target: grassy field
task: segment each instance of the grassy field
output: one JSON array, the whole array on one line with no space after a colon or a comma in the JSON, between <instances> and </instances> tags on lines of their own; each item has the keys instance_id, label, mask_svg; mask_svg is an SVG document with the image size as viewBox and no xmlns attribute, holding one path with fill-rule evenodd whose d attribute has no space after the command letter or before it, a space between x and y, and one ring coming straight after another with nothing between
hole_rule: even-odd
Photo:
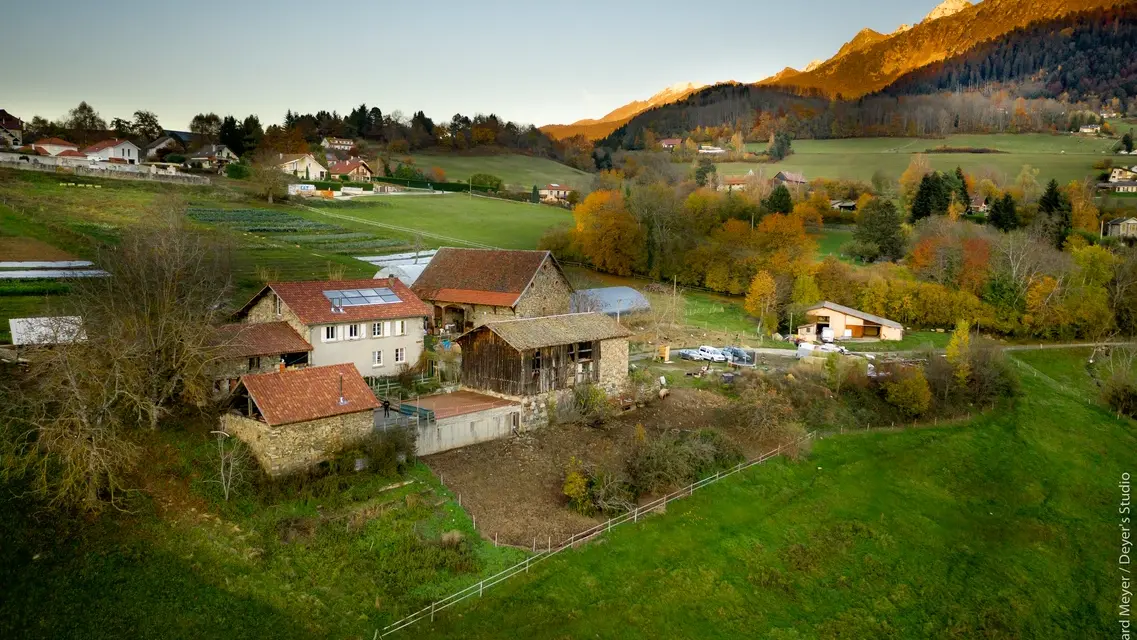
<instances>
[{"instance_id":1,"label":"grassy field","mask_svg":"<svg viewBox=\"0 0 1137 640\"><path fill-rule=\"evenodd\" d=\"M816 443L813 454L803 463L777 462L756 468L669 507L667 514L614 531L605 541L553 559L528 575L411 632L443 638L496 638L503 629L525 638L899 638L1093 638L1116 636L1119 477L1133 470L1134 424L1086 402L1077 391L1052 378L1025 375L1022 400L959 426L830 437ZM1064 357L1048 350L1037 357L1064 371Z\"/></svg>"},{"instance_id":2,"label":"grassy field","mask_svg":"<svg viewBox=\"0 0 1137 640\"><path fill-rule=\"evenodd\" d=\"M549 159L515 154L506 154L475 156L421 154L412 156L416 165L424 170L433 167L440 167L445 173L449 181L464 181L476 173L487 173L501 178L512 190L528 191L535 185L541 187L549 183L566 184L575 188L583 188L588 186L592 179L590 174Z\"/></svg>"},{"instance_id":3,"label":"grassy field","mask_svg":"<svg viewBox=\"0 0 1137 640\"><path fill-rule=\"evenodd\" d=\"M807 179L821 177L869 180L877 169L897 179L908 165L911 154L942 146L998 149L1006 153L988 154L954 153L929 153L928 157L933 167L943 171L953 170L958 165L971 174L991 169L1013 181L1025 163L1040 169L1040 182L1053 178L1063 182L1083 178L1092 173L1091 165L1097 160L1107 157L1116 141L1111 139L1066 135L1034 134L994 134L990 135L954 135L940 139L877 138L826 140L798 140L793 142L793 154L781 162L769 165L746 163L724 163L717 166L721 175L739 175L762 168L769 175L785 170L804 173ZM765 144L753 144L754 149L763 149Z\"/></svg>"},{"instance_id":4,"label":"grassy field","mask_svg":"<svg viewBox=\"0 0 1137 640\"><path fill-rule=\"evenodd\" d=\"M818 243L818 253L819 259L829 255L840 256L840 249L844 244L853 240L853 232L848 229L844 229L822 228L821 233L814 237Z\"/></svg>"},{"instance_id":5,"label":"grassy field","mask_svg":"<svg viewBox=\"0 0 1137 640\"><path fill-rule=\"evenodd\" d=\"M365 222L371 221L413 229L454 239L448 240L426 236L418 237L418 244L428 247L441 246L463 246L458 240L466 240L497 247L513 249L535 249L540 236L551 227L572 222L571 212L555 207L457 194L439 195L391 196L375 196L356 199L349 207L328 209L334 213L358 219L356 224L337 218L335 223L359 229L376 229ZM414 232L387 232L414 241Z\"/></svg>"},{"instance_id":6,"label":"grassy field","mask_svg":"<svg viewBox=\"0 0 1137 640\"><path fill-rule=\"evenodd\" d=\"M944 349L950 341L952 334L949 332L941 333L930 331L906 331L903 339L898 341L886 341L844 344L852 351L873 352L912 351L931 347L937 349Z\"/></svg>"}]
</instances>

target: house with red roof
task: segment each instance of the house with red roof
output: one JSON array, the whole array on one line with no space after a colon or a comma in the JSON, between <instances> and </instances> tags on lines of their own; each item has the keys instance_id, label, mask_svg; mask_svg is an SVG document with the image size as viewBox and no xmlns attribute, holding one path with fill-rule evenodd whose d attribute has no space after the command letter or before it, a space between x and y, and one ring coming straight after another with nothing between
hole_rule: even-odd
<instances>
[{"instance_id":1,"label":"house with red roof","mask_svg":"<svg viewBox=\"0 0 1137 640\"><path fill-rule=\"evenodd\" d=\"M217 395L223 395L233 390L243 375L272 372L307 367L313 346L285 321L257 323L237 323L225 325L217 329L215 340L219 353L211 368L211 376L214 380L214 390Z\"/></svg>"},{"instance_id":2,"label":"house with red roof","mask_svg":"<svg viewBox=\"0 0 1137 640\"><path fill-rule=\"evenodd\" d=\"M373 172L369 165L363 160L359 158L354 158L348 160L333 162L329 168L328 173L333 178L342 179L345 175L349 181L362 182L370 182L373 176Z\"/></svg>"},{"instance_id":3,"label":"house with red roof","mask_svg":"<svg viewBox=\"0 0 1137 640\"><path fill-rule=\"evenodd\" d=\"M539 196L542 201L562 201L567 200L573 189L567 185L552 183L546 185L539 190Z\"/></svg>"},{"instance_id":4,"label":"house with red roof","mask_svg":"<svg viewBox=\"0 0 1137 640\"><path fill-rule=\"evenodd\" d=\"M131 141L113 138L101 141L83 149L83 153L91 160L127 164L138 164L142 163L141 149Z\"/></svg>"},{"instance_id":5,"label":"house with red roof","mask_svg":"<svg viewBox=\"0 0 1137 640\"><path fill-rule=\"evenodd\" d=\"M366 438L374 428L374 414L380 403L357 369L348 363L242 376L229 400L229 411L220 417L222 431L240 438L269 475L278 476L301 471L327 460L337 452Z\"/></svg>"},{"instance_id":6,"label":"house with red roof","mask_svg":"<svg viewBox=\"0 0 1137 640\"><path fill-rule=\"evenodd\" d=\"M315 366L349 363L354 365L361 375L379 377L393 376L416 365L423 354L426 323L433 310L397 278L380 279L290 282L270 282L235 314L242 323L285 322L312 347L307 364Z\"/></svg>"},{"instance_id":7,"label":"house with red roof","mask_svg":"<svg viewBox=\"0 0 1137 640\"><path fill-rule=\"evenodd\" d=\"M45 155L58 156L68 151L78 153L78 146L65 140L54 137L37 140L34 144L37 151L41 149ZM81 154L85 158L85 154Z\"/></svg>"},{"instance_id":8,"label":"house with red roof","mask_svg":"<svg viewBox=\"0 0 1137 640\"><path fill-rule=\"evenodd\" d=\"M462 333L493 320L568 314L573 289L553 255L548 251L498 250L443 247L439 249L413 285L414 292L432 307L435 327L446 332Z\"/></svg>"}]
</instances>

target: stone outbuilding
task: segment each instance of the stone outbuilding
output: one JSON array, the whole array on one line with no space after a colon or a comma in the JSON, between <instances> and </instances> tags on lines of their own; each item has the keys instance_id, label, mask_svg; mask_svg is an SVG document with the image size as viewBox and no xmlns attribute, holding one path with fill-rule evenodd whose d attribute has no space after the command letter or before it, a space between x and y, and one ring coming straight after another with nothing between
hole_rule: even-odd
<instances>
[{"instance_id":1,"label":"stone outbuilding","mask_svg":"<svg viewBox=\"0 0 1137 640\"><path fill-rule=\"evenodd\" d=\"M309 364L312 345L306 340L287 322L277 322L228 324L218 328L216 338L221 350L221 356L214 365L211 374L214 381L214 390L220 395L235 389L242 375L264 373L288 369L302 368Z\"/></svg>"},{"instance_id":2,"label":"stone outbuilding","mask_svg":"<svg viewBox=\"0 0 1137 640\"><path fill-rule=\"evenodd\" d=\"M231 410L221 417L221 429L243 440L269 475L276 476L302 471L322 462L343 448L351 446L366 437L374 429L374 411L381 405L353 364L341 364L242 376L230 399Z\"/></svg>"},{"instance_id":3,"label":"stone outbuilding","mask_svg":"<svg viewBox=\"0 0 1137 640\"><path fill-rule=\"evenodd\" d=\"M412 288L418 297L433 306L433 321L436 328L449 333L462 333L496 320L544 316L568 313L573 289L553 255L549 251L492 250L443 247L439 249L425 269L416 279Z\"/></svg>"},{"instance_id":4,"label":"stone outbuilding","mask_svg":"<svg viewBox=\"0 0 1137 640\"><path fill-rule=\"evenodd\" d=\"M806 324L797 326L797 337L807 341L821 341L830 331L833 340L872 338L883 340L902 340L904 335L903 326L897 322L829 301L822 301L805 310Z\"/></svg>"}]
</instances>

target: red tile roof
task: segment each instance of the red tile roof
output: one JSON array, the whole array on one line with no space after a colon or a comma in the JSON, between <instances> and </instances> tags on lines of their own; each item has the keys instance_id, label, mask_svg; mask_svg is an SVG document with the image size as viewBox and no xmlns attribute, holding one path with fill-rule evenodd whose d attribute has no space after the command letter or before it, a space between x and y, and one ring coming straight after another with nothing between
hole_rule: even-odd
<instances>
[{"instance_id":1,"label":"red tile roof","mask_svg":"<svg viewBox=\"0 0 1137 640\"><path fill-rule=\"evenodd\" d=\"M494 250L443 247L439 249L414 284L414 292L423 300L443 300L447 292L457 295L467 296L474 292L501 294L492 297L495 306L514 306L545 261L554 259L548 251Z\"/></svg>"},{"instance_id":2,"label":"red tile roof","mask_svg":"<svg viewBox=\"0 0 1137 640\"><path fill-rule=\"evenodd\" d=\"M34 149L35 152L41 155L51 155L44 147L40 146L35 146Z\"/></svg>"},{"instance_id":3,"label":"red tile roof","mask_svg":"<svg viewBox=\"0 0 1137 640\"><path fill-rule=\"evenodd\" d=\"M35 144L42 145L66 146L68 147L79 148L75 144L59 138L52 137L46 139L38 140Z\"/></svg>"},{"instance_id":4,"label":"red tile roof","mask_svg":"<svg viewBox=\"0 0 1137 640\"><path fill-rule=\"evenodd\" d=\"M566 185L562 185L554 183L545 185L544 190L553 191L572 191L572 188Z\"/></svg>"},{"instance_id":5,"label":"red tile roof","mask_svg":"<svg viewBox=\"0 0 1137 640\"><path fill-rule=\"evenodd\" d=\"M362 160L355 159L353 160L339 161L332 164L329 168L329 173L334 176L349 174L354 170L360 167L365 168L368 173L372 173L370 167Z\"/></svg>"},{"instance_id":6,"label":"red tile roof","mask_svg":"<svg viewBox=\"0 0 1137 640\"><path fill-rule=\"evenodd\" d=\"M83 150L86 153L94 153L103 150L103 149L115 147L121 144L129 142L130 141L112 138L113 139L104 140L94 144Z\"/></svg>"},{"instance_id":7,"label":"red tile roof","mask_svg":"<svg viewBox=\"0 0 1137 640\"><path fill-rule=\"evenodd\" d=\"M61 157L73 157L86 158L86 155L74 149L66 149L57 155Z\"/></svg>"},{"instance_id":8,"label":"red tile roof","mask_svg":"<svg viewBox=\"0 0 1137 640\"><path fill-rule=\"evenodd\" d=\"M249 302L237 315L243 315L264 295L270 290L280 297L286 306L306 325L358 322L386 319L429 317L433 315L432 308L423 302L404 284L396 278L334 281L314 281L270 283ZM333 313L331 301L322 293L329 290L373 289L378 287L390 289L402 302L396 303L347 306Z\"/></svg>"},{"instance_id":9,"label":"red tile roof","mask_svg":"<svg viewBox=\"0 0 1137 640\"><path fill-rule=\"evenodd\" d=\"M431 299L435 301L465 304L476 304L492 306L513 306L519 295L515 293L506 293L461 289L443 288L434 293Z\"/></svg>"},{"instance_id":10,"label":"red tile roof","mask_svg":"<svg viewBox=\"0 0 1137 640\"><path fill-rule=\"evenodd\" d=\"M313 347L286 322L271 322L267 323L241 323L225 325L218 328L217 337L220 343L224 345L224 354L230 357L241 358L305 352L311 352Z\"/></svg>"},{"instance_id":11,"label":"red tile roof","mask_svg":"<svg viewBox=\"0 0 1137 640\"><path fill-rule=\"evenodd\" d=\"M277 426L372 410L381 405L354 365L350 363L244 376L240 380L269 426ZM341 403L341 380L342 384L342 398L347 402Z\"/></svg>"}]
</instances>

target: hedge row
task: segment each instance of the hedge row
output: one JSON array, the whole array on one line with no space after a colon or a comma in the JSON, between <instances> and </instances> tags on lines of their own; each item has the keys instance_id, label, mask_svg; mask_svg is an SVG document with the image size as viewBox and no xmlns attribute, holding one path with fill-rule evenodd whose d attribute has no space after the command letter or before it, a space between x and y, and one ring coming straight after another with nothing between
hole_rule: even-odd
<instances>
[{"instance_id":1,"label":"hedge row","mask_svg":"<svg viewBox=\"0 0 1137 640\"><path fill-rule=\"evenodd\" d=\"M374 178L375 181L399 185L413 188L432 189L441 191L456 192L467 192L471 187L469 184L461 182L437 182L422 180L416 180L399 178L384 176L378 176ZM473 185L472 190L482 192L492 192L493 188L488 186L480 185Z\"/></svg>"}]
</instances>

